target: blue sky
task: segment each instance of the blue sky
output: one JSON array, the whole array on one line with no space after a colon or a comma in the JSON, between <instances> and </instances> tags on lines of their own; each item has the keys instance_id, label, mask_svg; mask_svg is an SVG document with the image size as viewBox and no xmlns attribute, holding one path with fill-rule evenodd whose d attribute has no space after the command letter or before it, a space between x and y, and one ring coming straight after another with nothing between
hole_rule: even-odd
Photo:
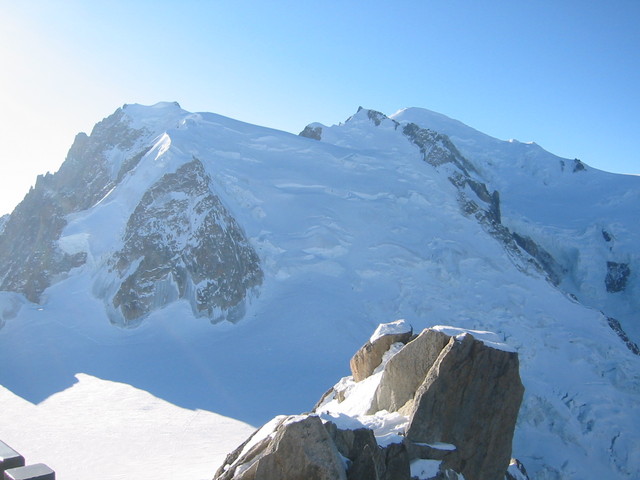
<instances>
[{"instance_id":1,"label":"blue sky","mask_svg":"<svg viewBox=\"0 0 640 480\"><path fill-rule=\"evenodd\" d=\"M355 2L253 1L73 1L0 0L0 139L3 157L0 163L0 214L9 212L34 182L37 174L57 170L77 132L87 130L124 103L154 104L158 101L177 101L189 111L210 111L249 122L297 133L314 120L330 125L347 119L360 105L390 114L403 107L416 106L438 111L498 138L534 141L557 155L580 159L594 167L613 172L640 173L640 156L635 146L640 130L640 2L636 0L590 1L381 1Z\"/></svg>"}]
</instances>

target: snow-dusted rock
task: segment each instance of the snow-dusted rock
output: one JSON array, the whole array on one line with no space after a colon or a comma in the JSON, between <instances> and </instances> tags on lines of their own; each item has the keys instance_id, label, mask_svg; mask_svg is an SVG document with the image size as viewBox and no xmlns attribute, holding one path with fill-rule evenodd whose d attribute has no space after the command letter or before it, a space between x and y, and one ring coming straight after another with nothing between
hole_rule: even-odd
<instances>
[{"instance_id":1,"label":"snow-dusted rock","mask_svg":"<svg viewBox=\"0 0 640 480\"><path fill-rule=\"evenodd\" d=\"M343 462L335 445L318 416L286 417L275 425L275 430L253 445L245 443L229 456L222 467L216 473L214 480L266 480L270 479L311 480L346 480L346 474Z\"/></svg>"},{"instance_id":2,"label":"snow-dusted rock","mask_svg":"<svg viewBox=\"0 0 640 480\"><path fill-rule=\"evenodd\" d=\"M245 299L251 290L261 283L263 276L258 257L240 227L210 188L210 179L200 161L194 158L191 162L184 164L174 173L166 174L147 191L129 219L124 236L124 245L112 258L112 294L107 293L105 300L112 322L122 325L138 322L152 311L178 299L188 299L195 316L208 316L213 321L227 320L235 322L243 316Z\"/></svg>"},{"instance_id":3,"label":"snow-dusted rock","mask_svg":"<svg viewBox=\"0 0 640 480\"><path fill-rule=\"evenodd\" d=\"M605 278L606 292L613 293L621 292L625 290L631 271L629 265L626 263L622 263L607 261L607 274Z\"/></svg>"},{"instance_id":4,"label":"snow-dusted rock","mask_svg":"<svg viewBox=\"0 0 640 480\"><path fill-rule=\"evenodd\" d=\"M134 107L125 106L96 125L89 136L83 133L77 136L59 172L38 177L36 184L9 217L3 217L0 227L0 290L22 293L29 301L39 302L45 289L69 275L71 270L89 263L90 268L98 266L93 293L104 301L106 312L112 323L123 326L137 325L150 313L180 299L188 300L195 317L208 316L214 322L223 320L238 321L244 314L246 301L251 291L262 283L263 275L258 257L239 224L212 190L211 179L200 160L169 162L158 162L158 157L166 153L172 140L163 130L185 114L177 104L157 104L154 109L159 118L137 121ZM113 214L107 214L100 228L109 230L108 235L90 230L64 236L64 231L74 220L99 214L100 206L121 190L126 193L105 208L127 219L120 232ZM90 244L100 237L111 238L110 242L99 251Z\"/></svg>"},{"instance_id":5,"label":"snow-dusted rock","mask_svg":"<svg viewBox=\"0 0 640 480\"><path fill-rule=\"evenodd\" d=\"M406 344L411 338L413 333L411 327L403 320L399 320L388 324L381 324L371 337L355 354L350 361L350 366L353 378L357 382L361 381L370 376L381 363L384 354L388 351L390 346L395 343L401 343Z\"/></svg>"},{"instance_id":6,"label":"snow-dusted rock","mask_svg":"<svg viewBox=\"0 0 640 480\"><path fill-rule=\"evenodd\" d=\"M311 480L325 478L325 465L331 465L337 453L346 461L334 478L393 480L459 478L470 480L503 480L509 464L515 422L524 390L519 377L517 353L502 343L490 332L476 332L481 339L475 339L468 330L440 326L426 330L405 345L393 342L399 349L381 363L381 370L359 382L354 382L352 378L343 379L321 399L311 415L276 418L263 427L228 457L214 479L221 480L298 478L299 472L306 472L301 478ZM382 324L372 337L374 345L387 337L412 334L399 323ZM287 432L294 424L302 432L296 442L282 442L278 439L291 436ZM308 457L323 465L315 470L308 468ZM383 408L376 402L376 396L386 402ZM400 391L397 396L393 390L396 385ZM401 381L404 376L411 378L405 382ZM294 475L293 464L299 469ZM398 410L409 413L405 417ZM300 463L292 463L295 456Z\"/></svg>"}]
</instances>

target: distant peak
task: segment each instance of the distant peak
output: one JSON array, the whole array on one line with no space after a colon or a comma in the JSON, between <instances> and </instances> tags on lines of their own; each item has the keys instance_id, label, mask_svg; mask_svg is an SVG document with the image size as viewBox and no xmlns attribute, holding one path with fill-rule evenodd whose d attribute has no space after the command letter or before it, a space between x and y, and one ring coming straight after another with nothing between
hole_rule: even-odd
<instances>
[{"instance_id":1,"label":"distant peak","mask_svg":"<svg viewBox=\"0 0 640 480\"><path fill-rule=\"evenodd\" d=\"M366 117L370 121L372 121L378 127L382 121L389 119L389 117L385 114L375 110L363 108L362 106L359 106L357 112L353 115L346 121L347 123L356 120L364 119Z\"/></svg>"},{"instance_id":2,"label":"distant peak","mask_svg":"<svg viewBox=\"0 0 640 480\"><path fill-rule=\"evenodd\" d=\"M162 101L149 106L147 106L135 103L136 104L124 104L122 108L124 110L139 107L149 108L156 109L171 109L176 108L181 109L180 104L176 101L170 102L166 101Z\"/></svg>"},{"instance_id":3,"label":"distant peak","mask_svg":"<svg viewBox=\"0 0 640 480\"><path fill-rule=\"evenodd\" d=\"M175 102L159 102L152 105L130 104L125 104L120 110L128 120L133 128L140 128L145 127L154 130L164 130L175 127L182 118L190 113L182 109L179 103Z\"/></svg>"}]
</instances>

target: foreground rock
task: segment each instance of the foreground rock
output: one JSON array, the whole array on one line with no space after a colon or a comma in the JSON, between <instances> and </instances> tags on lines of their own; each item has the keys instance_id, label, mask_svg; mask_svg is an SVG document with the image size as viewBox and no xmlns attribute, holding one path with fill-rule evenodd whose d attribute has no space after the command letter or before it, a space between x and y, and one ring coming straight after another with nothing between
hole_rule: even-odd
<instances>
[{"instance_id":1,"label":"foreground rock","mask_svg":"<svg viewBox=\"0 0 640 480\"><path fill-rule=\"evenodd\" d=\"M489 347L469 334L462 334L460 339L452 336L429 370L424 380L415 394L405 437L416 443L444 442L456 445L459 455L456 463L450 465L454 470L459 471L469 480L496 479L503 478L511 457L511 445L518 413L524 392L524 388L520 380L517 354Z\"/></svg>"},{"instance_id":2,"label":"foreground rock","mask_svg":"<svg viewBox=\"0 0 640 480\"><path fill-rule=\"evenodd\" d=\"M260 429L228 457L215 475L214 480L329 479L367 480L452 479L481 480L503 480L507 477L526 479L526 472L520 462L511 459L511 445L517 416L524 391L519 375L518 355L490 332L469 331L448 327L428 328L414 338L403 322L382 325L351 361L353 376L344 378L325 394L312 413L298 416L276 418Z\"/></svg>"},{"instance_id":3,"label":"foreground rock","mask_svg":"<svg viewBox=\"0 0 640 480\"><path fill-rule=\"evenodd\" d=\"M223 480L230 479L246 480L261 479L296 479L339 480L347 478L342 460L333 441L319 418L314 416L305 416L301 417L285 417L277 419L256 432L242 445L228 456L223 466L218 471L215 478Z\"/></svg>"}]
</instances>

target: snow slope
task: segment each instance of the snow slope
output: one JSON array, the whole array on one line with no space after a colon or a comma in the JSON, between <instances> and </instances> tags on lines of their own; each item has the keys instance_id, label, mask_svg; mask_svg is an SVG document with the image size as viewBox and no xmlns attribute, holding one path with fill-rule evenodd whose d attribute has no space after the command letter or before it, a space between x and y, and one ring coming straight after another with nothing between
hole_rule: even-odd
<instances>
[{"instance_id":1,"label":"snow slope","mask_svg":"<svg viewBox=\"0 0 640 480\"><path fill-rule=\"evenodd\" d=\"M342 125L322 128L321 142L205 113L188 113L175 104L160 104L152 107L128 106L124 111L135 125L146 127L155 144L130 174L94 206L70 216L62 237L66 249L87 251L87 262L47 289L41 306L26 302L14 318L7 318L0 332L0 382L5 388L1 404L19 412L0 433L10 432L16 448L38 443L37 460L54 465L61 454L55 445L37 442L37 425L24 423L22 409L7 390L47 411L47 404L59 394L71 399L58 407L68 415L83 408L74 393L77 373L81 384L95 382L105 388L94 395L106 406L114 403L110 387L123 383L190 411L206 410L258 426L274 416L309 410L329 386L348 373L348 360L378 324L404 317L416 331L439 324L496 332L520 354L523 381L527 389L514 444L514 452L535 479L633 478L640 475L640 421L634 413L640 399L639 360L610 328L600 306L574 299L534 270L526 273L474 217L461 214L456 187L448 180L449 166L435 167L423 161L419 150L392 120L360 111ZM195 318L187 300L176 301L154 312L136 329L117 329L110 324L102 300L94 295L109 255L120 248L128 216L150 186L165 173L173 172L195 157L201 161L212 181L212 189L242 228L260 258L264 281L238 324L210 324L206 318ZM534 225L523 232L564 243L576 230L552 210L537 212L534 201L525 202L525 173L515 179L523 195L509 197L511 165L502 173L469 154L477 150L462 148L463 141L452 132L452 139L494 188L502 187L503 215L509 226ZM210 460L210 477L219 465L215 452L189 443L173 446L176 458L192 454L199 464ZM624 203L640 190L630 185L616 221L621 230L605 225L614 233L635 228L627 220L638 212L634 203ZM508 147L496 142L503 164L509 164ZM532 173L532 191L535 196L545 182ZM136 478L156 478L158 472L151 469ZM74 480L73 466L65 463L66 478ZM579 196L582 183L574 181L571 195ZM109 417L97 417L94 422L98 429ZM89 458L102 455L98 449L85 452ZM185 472L176 472L174 478L195 478ZM228 423L221 429L236 437ZM135 457L121 460L134 467ZM197 415L191 428L199 431Z\"/></svg>"},{"instance_id":2,"label":"snow slope","mask_svg":"<svg viewBox=\"0 0 640 480\"><path fill-rule=\"evenodd\" d=\"M5 412L10 412L12 418L20 419L19 423L5 420L0 431L3 441L21 453L29 463L46 463L55 471L58 478L86 478L87 474L107 478L150 478L154 475L169 478L207 479L211 477L211 463L222 463L226 454L244 440L254 429L250 425L206 411L182 409L128 385L104 381L85 374L78 374L74 386L53 395L36 406L0 386L0 402ZM25 438L24 431L33 432Z\"/></svg>"},{"instance_id":3,"label":"snow slope","mask_svg":"<svg viewBox=\"0 0 640 480\"><path fill-rule=\"evenodd\" d=\"M411 122L446 134L466 158L472 161L488 185L500 192L502 221L510 230L532 238L555 258L565 271L560 287L565 291L577 297L581 303L598 309L619 320L626 331L636 343L640 343L640 283L639 279L640 259L638 248L640 244L639 212L640 198L640 176L607 173L587 166L577 159L564 159L547 152L535 143L522 143L516 140L502 141L488 136L452 119L426 109L410 108L398 112L390 117L400 122ZM605 283L607 275L607 262L629 265L631 273L624 291L608 292Z\"/></svg>"}]
</instances>

